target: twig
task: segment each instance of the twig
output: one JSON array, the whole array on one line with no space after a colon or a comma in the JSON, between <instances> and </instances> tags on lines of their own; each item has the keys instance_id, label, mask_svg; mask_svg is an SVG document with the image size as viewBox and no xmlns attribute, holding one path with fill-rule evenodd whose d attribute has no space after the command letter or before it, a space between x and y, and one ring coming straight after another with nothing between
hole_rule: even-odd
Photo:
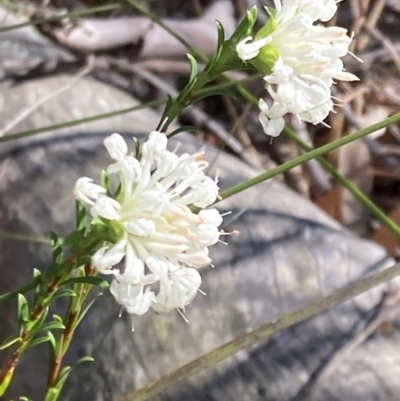
<instances>
[{"instance_id":1,"label":"twig","mask_svg":"<svg viewBox=\"0 0 400 401\"><path fill-rule=\"evenodd\" d=\"M374 4L370 12L367 17L362 21L361 25L368 26L374 29L381 15L386 2L386 0L377 0ZM364 50L368 44L369 40L369 35L361 34L358 39L357 48L360 52ZM359 1L365 1L361 0Z\"/></svg>"},{"instance_id":2,"label":"twig","mask_svg":"<svg viewBox=\"0 0 400 401\"><path fill-rule=\"evenodd\" d=\"M55 91L43 97L17 114L4 128L0 130L0 137L3 136L14 128L30 115L37 110L40 106L69 89L77 82L83 77L88 74L92 71L93 67L92 59L88 57L88 62L86 66L74 77L67 84Z\"/></svg>"},{"instance_id":3,"label":"twig","mask_svg":"<svg viewBox=\"0 0 400 401\"><path fill-rule=\"evenodd\" d=\"M397 52L389 38L388 38L377 29L367 24L364 24L363 27L369 34L381 43L395 64L400 76L400 57Z\"/></svg>"}]
</instances>

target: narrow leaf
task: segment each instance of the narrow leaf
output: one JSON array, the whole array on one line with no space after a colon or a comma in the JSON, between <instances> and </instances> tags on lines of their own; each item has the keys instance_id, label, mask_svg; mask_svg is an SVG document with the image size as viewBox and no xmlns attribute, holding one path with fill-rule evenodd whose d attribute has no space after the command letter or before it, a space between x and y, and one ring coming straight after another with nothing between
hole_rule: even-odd
<instances>
[{"instance_id":1,"label":"narrow leaf","mask_svg":"<svg viewBox=\"0 0 400 401\"><path fill-rule=\"evenodd\" d=\"M76 293L71 289L58 289L54 295L53 294L52 301L53 301L59 298L66 297L75 297L76 295Z\"/></svg>"},{"instance_id":2,"label":"narrow leaf","mask_svg":"<svg viewBox=\"0 0 400 401\"><path fill-rule=\"evenodd\" d=\"M57 344L56 346L56 341L54 336L52 332L48 331L47 334L47 335L49 339L49 343L50 343L53 354L54 356L55 354L56 348Z\"/></svg>"},{"instance_id":3,"label":"narrow leaf","mask_svg":"<svg viewBox=\"0 0 400 401\"><path fill-rule=\"evenodd\" d=\"M187 125L185 125L175 130L169 134L168 133L168 138L172 137L182 132L198 132L199 130L199 128L195 126Z\"/></svg>"},{"instance_id":4,"label":"narrow leaf","mask_svg":"<svg viewBox=\"0 0 400 401\"><path fill-rule=\"evenodd\" d=\"M33 348L41 344L49 341L50 340L48 336L46 335L47 336L39 337L34 339L28 343L25 349L25 351L29 349Z\"/></svg>"},{"instance_id":5,"label":"narrow leaf","mask_svg":"<svg viewBox=\"0 0 400 401\"><path fill-rule=\"evenodd\" d=\"M76 200L75 206L76 220L76 229L81 232L84 232L86 228L87 222L87 213L86 208L83 202Z\"/></svg>"},{"instance_id":6,"label":"narrow leaf","mask_svg":"<svg viewBox=\"0 0 400 401\"><path fill-rule=\"evenodd\" d=\"M79 317L76 322L74 326L75 328L79 325L83 318L95 302L95 301L103 295L104 294L100 293L91 301L89 303L85 308L80 314Z\"/></svg>"},{"instance_id":7,"label":"narrow leaf","mask_svg":"<svg viewBox=\"0 0 400 401\"><path fill-rule=\"evenodd\" d=\"M66 328L65 327L64 324L57 321L51 321L53 322L48 322L46 323L40 327L40 331L47 331L61 329L61 330Z\"/></svg>"},{"instance_id":8,"label":"narrow leaf","mask_svg":"<svg viewBox=\"0 0 400 401\"><path fill-rule=\"evenodd\" d=\"M28 303L24 295L20 294L18 294L18 319L21 324L23 324L29 322L29 308Z\"/></svg>"},{"instance_id":9,"label":"narrow leaf","mask_svg":"<svg viewBox=\"0 0 400 401\"><path fill-rule=\"evenodd\" d=\"M85 356L81 358L74 364L74 368L75 367L80 364L82 363L89 362L93 362L94 360L94 358L90 356Z\"/></svg>"},{"instance_id":10,"label":"narrow leaf","mask_svg":"<svg viewBox=\"0 0 400 401\"><path fill-rule=\"evenodd\" d=\"M20 336L14 335L7 337L2 343L0 346L0 350L2 350L14 344L19 341L21 340Z\"/></svg>"},{"instance_id":11,"label":"narrow leaf","mask_svg":"<svg viewBox=\"0 0 400 401\"><path fill-rule=\"evenodd\" d=\"M206 92L200 94L196 96L191 100L191 104L194 104L206 98L219 95L220 96L226 96L231 98L236 99L236 95L235 92L226 88L227 89L218 89L212 90L212 89Z\"/></svg>"},{"instance_id":12,"label":"narrow leaf","mask_svg":"<svg viewBox=\"0 0 400 401\"><path fill-rule=\"evenodd\" d=\"M61 264L63 260L63 249L62 251L63 242L61 238L57 236L54 232L51 232L50 234L52 253L53 251L53 262L58 263L56 264Z\"/></svg>"}]
</instances>

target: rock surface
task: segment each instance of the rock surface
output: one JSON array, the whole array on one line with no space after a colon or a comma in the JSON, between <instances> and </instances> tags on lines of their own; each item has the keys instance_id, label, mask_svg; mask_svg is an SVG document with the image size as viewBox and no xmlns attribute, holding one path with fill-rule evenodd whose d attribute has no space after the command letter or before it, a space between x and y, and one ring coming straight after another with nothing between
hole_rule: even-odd
<instances>
[{"instance_id":1,"label":"rock surface","mask_svg":"<svg viewBox=\"0 0 400 401\"><path fill-rule=\"evenodd\" d=\"M228 237L229 246L219 244L211 249L215 268L202 269L204 297L199 294L187 311L188 325L175 313L160 315L150 314L135 320L136 332L132 334L128 317L117 318L118 307L107 293L98 301L80 327L67 358L70 363L87 354L93 355L96 362L76 368L67 385L64 399L104 401L113 400L221 345L237 336L299 307L308 301L326 295L356 279L369 274L392 263L380 246L353 237L312 204L279 183L267 182L221 203L221 210L234 212L225 219L224 230L238 229L241 235ZM0 227L5 230L44 236L51 230L63 235L72 227L74 203L71 192L75 180L82 175L96 177L109 162L102 144L103 137L114 131L141 138L158 124L159 114L147 110L15 141L0 144ZM240 353L159 396L159 400L291 400L302 401L317 373L373 312L382 296L385 287L379 287L362 296L277 334L271 339ZM400 343L396 332L389 338L375 335L355 350L311 395L311 399L358 401L398 398L400 394L398 375L400 352L394 350ZM87 78L39 109L15 129L29 129L133 106L136 101L125 94ZM0 293L28 282L34 267L45 268L49 261L48 247L41 244L0 238ZM66 75L28 81L14 87L9 81L1 84L0 122L8 122L18 111L67 82ZM26 395L36 401L42 400L47 366L46 346L40 346L21 364L8 398ZM229 155L207 147L206 156L219 169L221 189L253 176L256 172ZM13 329L15 306L12 301L1 309L0 339ZM179 135L180 151L193 152L203 145L189 136Z\"/></svg>"}]
</instances>

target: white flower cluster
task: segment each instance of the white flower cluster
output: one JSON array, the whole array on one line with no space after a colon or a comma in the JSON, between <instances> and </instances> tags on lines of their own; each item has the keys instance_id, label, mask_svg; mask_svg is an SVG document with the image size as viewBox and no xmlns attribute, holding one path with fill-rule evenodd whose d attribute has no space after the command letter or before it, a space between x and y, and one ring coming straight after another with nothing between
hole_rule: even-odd
<instances>
[{"instance_id":1,"label":"white flower cluster","mask_svg":"<svg viewBox=\"0 0 400 401\"><path fill-rule=\"evenodd\" d=\"M273 19L273 29L264 36L261 29L255 38L247 37L237 45L236 49L239 57L244 61L251 60L257 57L262 61L263 53L276 54L275 61L271 68L272 72L264 77L267 89L274 102L269 106L265 100L260 99L259 104L260 111L259 118L265 133L274 137L280 134L284 127L284 121L283 116L288 113L293 113L301 120L314 124L322 123L334 106L331 96L331 87L335 79L346 81L358 80L357 76L344 71L343 64L341 58L347 54L351 38L347 36L347 30L339 27L327 27L316 25L316 21L326 22L332 18L337 10L337 3L342 0L274 0L276 10L269 17Z\"/></svg>"},{"instance_id":2,"label":"white flower cluster","mask_svg":"<svg viewBox=\"0 0 400 401\"><path fill-rule=\"evenodd\" d=\"M114 134L105 139L104 143L111 157L115 162L108 167L108 174L119 173L121 188L115 199L106 195L106 189L99 185L94 184L90 178L82 177L77 182L74 189L75 197L89 205L91 215L119 225L123 234L121 239L115 244L108 243L93 255L92 264L101 273L115 275L110 290L115 298L130 314L143 315L151 308L157 312L168 312L174 309L182 309L197 295L201 282L201 277L197 269L210 264L208 247L218 242L220 236L219 227L222 222L222 217L216 209L204 209L216 201L218 194L217 182L204 174L204 169L208 164L202 160L202 153L193 155L185 154L179 156L167 150L167 137L162 133L153 131L141 148L141 156L137 158L128 152L127 144L120 135ZM197 214L190 209L191 205L203 209ZM114 268L125 258L123 269Z\"/></svg>"}]
</instances>

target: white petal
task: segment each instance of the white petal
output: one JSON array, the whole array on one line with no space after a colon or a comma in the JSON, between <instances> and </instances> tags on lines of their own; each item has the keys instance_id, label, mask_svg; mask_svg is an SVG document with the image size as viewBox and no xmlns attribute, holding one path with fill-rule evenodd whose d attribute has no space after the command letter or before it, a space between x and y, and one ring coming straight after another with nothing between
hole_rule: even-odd
<instances>
[{"instance_id":1,"label":"white petal","mask_svg":"<svg viewBox=\"0 0 400 401\"><path fill-rule=\"evenodd\" d=\"M82 177L77 180L73 190L73 193L76 198L77 199L87 203L90 205L93 205L95 201L99 198L99 196L106 193L106 189L96 184L93 184L93 180L87 177Z\"/></svg>"},{"instance_id":2,"label":"white petal","mask_svg":"<svg viewBox=\"0 0 400 401\"><path fill-rule=\"evenodd\" d=\"M129 221L124 224L125 227L128 232L134 235L141 236L150 236L150 235L155 233L156 232L156 228L155 223L153 220L143 219L145 218L140 218L138 219Z\"/></svg>"},{"instance_id":3,"label":"white petal","mask_svg":"<svg viewBox=\"0 0 400 401\"><path fill-rule=\"evenodd\" d=\"M278 118L276 119L271 119L269 122L267 129L265 133L273 137L277 137L283 130L285 125L285 122L283 118Z\"/></svg>"},{"instance_id":4,"label":"white petal","mask_svg":"<svg viewBox=\"0 0 400 401\"><path fill-rule=\"evenodd\" d=\"M117 201L107 196L103 195L97 199L96 203L92 206L90 211L93 217L100 216L106 219L111 220L118 220L120 216L119 213L121 206Z\"/></svg>"},{"instance_id":5,"label":"white petal","mask_svg":"<svg viewBox=\"0 0 400 401\"><path fill-rule=\"evenodd\" d=\"M122 136L116 133L115 133L108 137L104 140L104 144L109 153L111 158L118 161L126 157L128 152L128 148L126 143Z\"/></svg>"},{"instance_id":6,"label":"white petal","mask_svg":"<svg viewBox=\"0 0 400 401\"><path fill-rule=\"evenodd\" d=\"M199 215L201 218L203 223L209 225L215 225L213 226L218 227L222 224L223 219L220 214L220 213L217 209L213 208L213 209L200 210Z\"/></svg>"},{"instance_id":7,"label":"white petal","mask_svg":"<svg viewBox=\"0 0 400 401\"><path fill-rule=\"evenodd\" d=\"M110 248L111 247L106 246L101 248L92 256L92 263L95 268L100 272L104 274L114 274L114 271L111 270L111 268L121 262L121 261L125 255L125 251L126 241L122 240Z\"/></svg>"}]
</instances>

